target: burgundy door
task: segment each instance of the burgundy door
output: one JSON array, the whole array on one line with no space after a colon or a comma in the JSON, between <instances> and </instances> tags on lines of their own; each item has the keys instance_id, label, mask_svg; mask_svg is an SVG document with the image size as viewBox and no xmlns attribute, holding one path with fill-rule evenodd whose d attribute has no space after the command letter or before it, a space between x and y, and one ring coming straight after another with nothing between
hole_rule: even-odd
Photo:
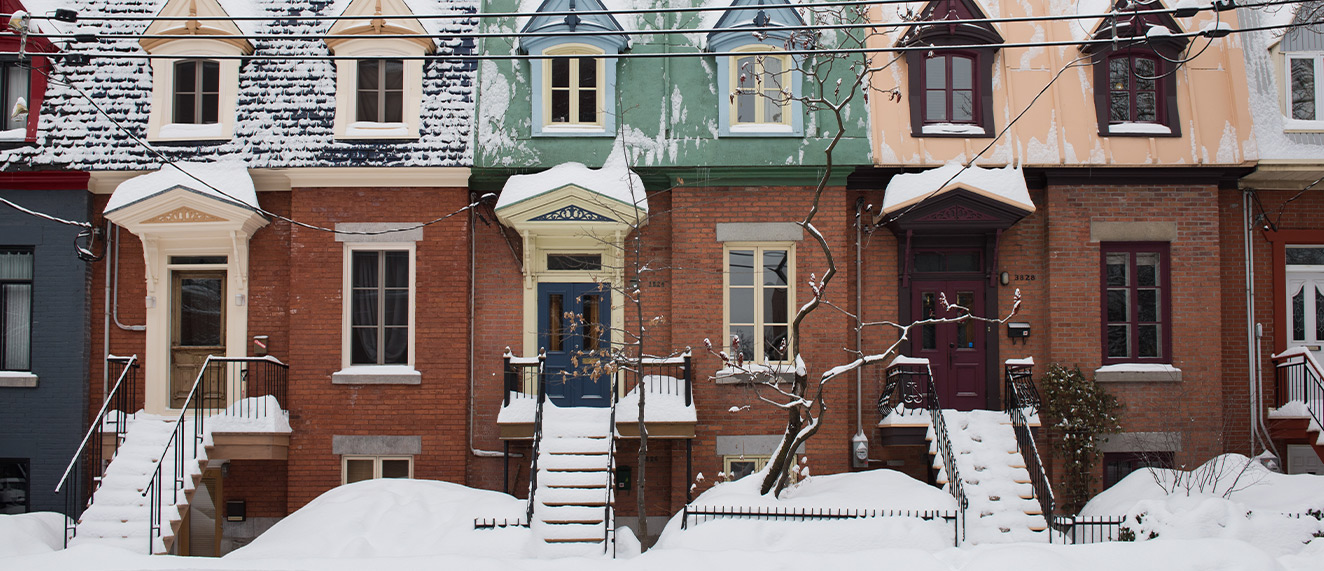
<instances>
[{"instance_id":1,"label":"burgundy door","mask_svg":"<svg viewBox=\"0 0 1324 571\"><path fill-rule=\"evenodd\" d=\"M910 356L929 358L937 393L942 407L965 411L986 408L985 381L986 354L985 341L985 325L981 322L968 320L957 323L944 323L921 325L912 335ZM984 316L984 287L981 281L952 280L940 281L917 280L912 282L912 315L917 320L929 318L955 317L961 314L955 309L945 310L940 296L945 294L947 302L969 308L974 316Z\"/></svg>"}]
</instances>

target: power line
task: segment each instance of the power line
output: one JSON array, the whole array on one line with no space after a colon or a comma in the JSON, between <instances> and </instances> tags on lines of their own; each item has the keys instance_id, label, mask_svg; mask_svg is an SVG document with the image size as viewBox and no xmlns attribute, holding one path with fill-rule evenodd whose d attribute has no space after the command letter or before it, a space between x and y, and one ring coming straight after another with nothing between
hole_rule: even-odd
<instances>
[{"instance_id":1,"label":"power line","mask_svg":"<svg viewBox=\"0 0 1324 571\"><path fill-rule=\"evenodd\" d=\"M26 214L50 221L66 225L89 229L93 228L90 223L69 220L27 208L13 202L3 197L0 197L0 202L8 206Z\"/></svg>"}]
</instances>

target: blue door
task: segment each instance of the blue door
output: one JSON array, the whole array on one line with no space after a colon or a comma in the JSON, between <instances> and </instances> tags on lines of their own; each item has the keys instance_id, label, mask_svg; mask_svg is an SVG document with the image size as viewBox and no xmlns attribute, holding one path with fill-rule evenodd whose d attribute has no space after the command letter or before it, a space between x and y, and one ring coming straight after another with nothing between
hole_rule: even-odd
<instances>
[{"instance_id":1,"label":"blue door","mask_svg":"<svg viewBox=\"0 0 1324 571\"><path fill-rule=\"evenodd\" d=\"M540 283L538 287L538 346L546 350L547 396L559 407L605 407L610 405L612 378L601 370L607 364L610 339L610 289L606 284L586 283Z\"/></svg>"}]
</instances>

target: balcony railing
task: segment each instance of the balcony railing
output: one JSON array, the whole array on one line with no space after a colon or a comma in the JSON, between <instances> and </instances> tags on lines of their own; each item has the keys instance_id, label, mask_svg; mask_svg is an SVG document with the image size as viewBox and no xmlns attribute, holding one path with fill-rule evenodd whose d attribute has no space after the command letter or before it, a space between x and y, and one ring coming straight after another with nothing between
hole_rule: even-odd
<instances>
[{"instance_id":1,"label":"balcony railing","mask_svg":"<svg viewBox=\"0 0 1324 571\"><path fill-rule=\"evenodd\" d=\"M1324 372L1309 350L1303 347L1295 347L1273 357L1275 367L1276 403L1280 409L1294 403L1304 408L1304 412L1319 426L1324 427Z\"/></svg>"},{"instance_id":2,"label":"balcony railing","mask_svg":"<svg viewBox=\"0 0 1324 571\"><path fill-rule=\"evenodd\" d=\"M886 378L883 390L878 400L877 407L882 418L886 418L893 413L904 415L927 413L930 378L930 374L927 360L895 360L886 370Z\"/></svg>"}]
</instances>

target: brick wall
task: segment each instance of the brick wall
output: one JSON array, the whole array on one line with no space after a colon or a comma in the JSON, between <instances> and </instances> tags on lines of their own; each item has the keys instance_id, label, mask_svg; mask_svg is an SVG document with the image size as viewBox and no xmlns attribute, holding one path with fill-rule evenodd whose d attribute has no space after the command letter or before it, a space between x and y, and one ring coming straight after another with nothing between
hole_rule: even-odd
<instances>
[{"instance_id":1,"label":"brick wall","mask_svg":"<svg viewBox=\"0 0 1324 571\"><path fill-rule=\"evenodd\" d=\"M246 504L246 517L253 518L274 517L278 518L287 515L287 477L286 462L277 460L231 460L229 464L228 473L223 481L222 490L224 500L244 500Z\"/></svg>"}]
</instances>

